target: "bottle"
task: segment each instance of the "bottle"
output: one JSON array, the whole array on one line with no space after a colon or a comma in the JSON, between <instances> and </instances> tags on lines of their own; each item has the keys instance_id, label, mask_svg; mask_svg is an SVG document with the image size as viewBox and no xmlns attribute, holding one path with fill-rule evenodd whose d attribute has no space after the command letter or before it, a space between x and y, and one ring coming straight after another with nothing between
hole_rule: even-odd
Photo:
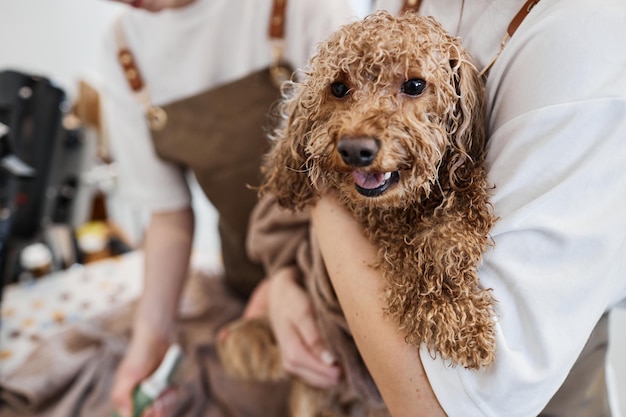
<instances>
[{"instance_id":1,"label":"bottle","mask_svg":"<svg viewBox=\"0 0 626 417\"><path fill-rule=\"evenodd\" d=\"M132 417L141 417L144 411L153 404L156 399L170 386L182 360L182 349L178 344L174 344L169 347L163 360L155 372L145 379L134 389L132 396ZM120 417L120 413L115 413L113 417Z\"/></svg>"},{"instance_id":2,"label":"bottle","mask_svg":"<svg viewBox=\"0 0 626 417\"><path fill-rule=\"evenodd\" d=\"M22 270L22 275L34 278L39 278L49 274L52 270L52 254L47 245L37 242L24 247L20 253L20 266ZM23 276L19 279L22 280Z\"/></svg>"},{"instance_id":3,"label":"bottle","mask_svg":"<svg viewBox=\"0 0 626 417\"><path fill-rule=\"evenodd\" d=\"M77 245L82 255L82 263L86 264L111 257L109 246L110 239L109 234L109 229L105 222L98 221L92 221L80 226L76 231L76 235Z\"/></svg>"}]
</instances>

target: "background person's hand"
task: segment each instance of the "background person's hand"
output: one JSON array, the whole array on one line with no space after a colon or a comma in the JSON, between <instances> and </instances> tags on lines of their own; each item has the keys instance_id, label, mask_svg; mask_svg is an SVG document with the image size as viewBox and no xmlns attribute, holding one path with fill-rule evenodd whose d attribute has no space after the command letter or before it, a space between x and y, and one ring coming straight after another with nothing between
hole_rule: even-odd
<instances>
[{"instance_id":1,"label":"background person's hand","mask_svg":"<svg viewBox=\"0 0 626 417\"><path fill-rule=\"evenodd\" d=\"M132 393L136 386L156 369L163 359L168 348L171 343L168 336L157 329L153 329L149 324L138 321L133 330L133 336L129 347L121 363L116 372L111 393L111 400L122 417L130 417L132 413ZM150 412L145 416L158 417L166 417L168 408L173 401L173 393L167 391L153 406Z\"/></svg>"},{"instance_id":2,"label":"background person's hand","mask_svg":"<svg viewBox=\"0 0 626 417\"><path fill-rule=\"evenodd\" d=\"M177 390L173 388L170 388L163 393L155 402L155 403L142 414L142 417L172 417L178 394Z\"/></svg>"},{"instance_id":3,"label":"background person's hand","mask_svg":"<svg viewBox=\"0 0 626 417\"><path fill-rule=\"evenodd\" d=\"M281 351L283 365L288 372L298 376L311 385L322 388L331 387L337 383L341 375L341 370L330 352L323 343L316 322L311 302L307 294L296 282L298 272L295 267L282 269L270 278L268 293L270 321Z\"/></svg>"},{"instance_id":4,"label":"background person's hand","mask_svg":"<svg viewBox=\"0 0 626 417\"><path fill-rule=\"evenodd\" d=\"M242 315L243 318L252 318L266 316L268 313L268 302L269 280L265 279L257 285L249 299Z\"/></svg>"},{"instance_id":5,"label":"background person's hand","mask_svg":"<svg viewBox=\"0 0 626 417\"><path fill-rule=\"evenodd\" d=\"M112 0L114 1L127 4L133 7L138 8L144 9L153 12L157 12L165 9L172 8L176 8L183 7L194 2L196 0Z\"/></svg>"}]
</instances>

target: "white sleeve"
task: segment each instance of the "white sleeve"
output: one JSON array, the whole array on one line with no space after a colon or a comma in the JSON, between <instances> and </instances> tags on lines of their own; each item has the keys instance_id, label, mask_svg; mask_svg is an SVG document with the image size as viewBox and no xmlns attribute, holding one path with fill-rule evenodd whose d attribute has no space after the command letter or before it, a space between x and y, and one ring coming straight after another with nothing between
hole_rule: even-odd
<instances>
[{"instance_id":1,"label":"white sleeve","mask_svg":"<svg viewBox=\"0 0 626 417\"><path fill-rule=\"evenodd\" d=\"M498 179L493 200L497 213L502 218L491 231L496 245L485 257L479 272L482 285L493 289L497 301L497 358L492 368L480 372L445 367L438 361L431 361L424 351L422 357L428 376L440 402L450 416L529 416L538 414L563 382L601 315L626 296L626 239L626 171L622 168L626 157L626 99L605 99L586 103L576 103L550 108L517 118L501 128L492 139L499 147L490 149L491 177ZM604 120L599 126L588 121Z\"/></svg>"},{"instance_id":2,"label":"white sleeve","mask_svg":"<svg viewBox=\"0 0 626 417\"><path fill-rule=\"evenodd\" d=\"M181 168L158 157L154 149L141 105L136 101L129 88L117 61L117 52L112 29L106 36L102 51L101 66L103 77L103 84L101 93L102 117L113 158L117 164L119 192L121 196L131 204L156 211L176 210L191 205L191 197L185 178L185 173Z\"/></svg>"},{"instance_id":3,"label":"white sleeve","mask_svg":"<svg viewBox=\"0 0 626 417\"><path fill-rule=\"evenodd\" d=\"M441 404L449 416L534 416L540 413L565 379L601 315L626 298L626 100L626 85L620 72L626 67L626 56L615 53L626 41L623 23L626 19L626 8L623 2L609 0L574 8L571 2L543 2L538 5L537 24L521 26L502 58L489 77L496 80L490 87L491 112L488 158L490 180L495 186L492 202L500 219L491 232L496 246L486 254L479 272L482 285L492 289L497 301L497 348L495 364L486 370L474 371L449 367L422 350L422 360L430 382Z\"/></svg>"}]
</instances>

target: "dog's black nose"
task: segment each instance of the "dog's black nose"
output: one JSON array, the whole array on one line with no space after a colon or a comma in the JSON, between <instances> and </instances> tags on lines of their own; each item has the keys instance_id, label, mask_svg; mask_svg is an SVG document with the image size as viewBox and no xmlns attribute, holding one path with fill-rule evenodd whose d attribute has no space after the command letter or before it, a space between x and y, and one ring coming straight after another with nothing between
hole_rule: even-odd
<instances>
[{"instance_id":1,"label":"dog's black nose","mask_svg":"<svg viewBox=\"0 0 626 417\"><path fill-rule=\"evenodd\" d=\"M357 167L369 166L374 160L380 148L380 144L379 140L371 137L344 137L338 142L337 149L345 163L350 166Z\"/></svg>"}]
</instances>

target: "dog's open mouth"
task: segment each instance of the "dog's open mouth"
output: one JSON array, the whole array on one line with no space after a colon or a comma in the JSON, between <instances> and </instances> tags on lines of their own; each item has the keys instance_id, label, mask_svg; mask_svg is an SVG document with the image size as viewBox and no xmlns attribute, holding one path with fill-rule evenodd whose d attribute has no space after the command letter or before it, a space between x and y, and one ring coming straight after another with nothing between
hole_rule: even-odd
<instances>
[{"instance_id":1,"label":"dog's open mouth","mask_svg":"<svg viewBox=\"0 0 626 417\"><path fill-rule=\"evenodd\" d=\"M356 189L359 193L367 197L374 197L382 195L388 188L399 181L399 171L380 173L372 172L368 172L361 170L355 170L353 173L353 177Z\"/></svg>"}]
</instances>

